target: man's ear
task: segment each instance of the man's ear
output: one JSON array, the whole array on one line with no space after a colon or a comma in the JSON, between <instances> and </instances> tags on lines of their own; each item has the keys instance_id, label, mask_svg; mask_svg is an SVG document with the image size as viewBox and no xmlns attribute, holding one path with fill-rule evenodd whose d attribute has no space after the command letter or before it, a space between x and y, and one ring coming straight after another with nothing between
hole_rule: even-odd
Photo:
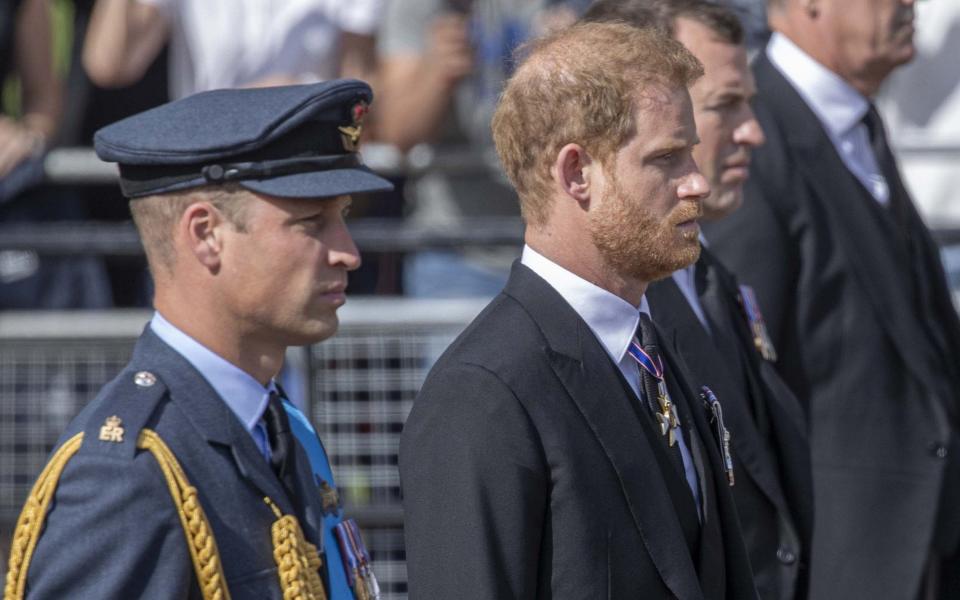
<instances>
[{"instance_id":1,"label":"man's ear","mask_svg":"<svg viewBox=\"0 0 960 600\"><path fill-rule=\"evenodd\" d=\"M599 162L593 160L584 148L578 144L570 143L561 148L551 169L551 173L556 183L566 195L575 200L583 206L588 205L593 189L597 185L595 169L599 167Z\"/></svg>"},{"instance_id":2,"label":"man's ear","mask_svg":"<svg viewBox=\"0 0 960 600\"><path fill-rule=\"evenodd\" d=\"M211 202L201 201L189 205L182 215L179 224L179 233L183 241L187 260L191 257L214 274L219 270L221 263L221 255L223 244L223 235L227 225L225 218Z\"/></svg>"}]
</instances>

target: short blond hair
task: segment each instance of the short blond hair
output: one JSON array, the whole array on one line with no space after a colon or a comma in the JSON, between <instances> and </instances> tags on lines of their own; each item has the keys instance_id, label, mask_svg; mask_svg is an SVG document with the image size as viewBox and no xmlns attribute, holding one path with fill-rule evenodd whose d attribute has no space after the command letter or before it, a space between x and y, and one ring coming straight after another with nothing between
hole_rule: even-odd
<instances>
[{"instance_id":1,"label":"short blond hair","mask_svg":"<svg viewBox=\"0 0 960 600\"><path fill-rule=\"evenodd\" d=\"M175 251L172 241L175 227L186 209L194 203L204 201L210 202L238 231L246 231L246 209L252 194L237 184L227 184L222 186L197 188L134 199L130 201L130 210L143 244L150 269L156 279L159 270L168 274L172 271L175 258Z\"/></svg>"},{"instance_id":2,"label":"short blond hair","mask_svg":"<svg viewBox=\"0 0 960 600\"><path fill-rule=\"evenodd\" d=\"M529 225L543 224L548 217L551 182L550 169L561 148L568 143L579 143L592 157L605 162L634 135L638 88L655 85L688 86L703 74L702 65L684 46L656 28L640 28L621 23L578 23L573 26L532 42L519 50L525 57L503 91L492 121L493 137L500 160L520 199L522 216Z\"/></svg>"}]
</instances>

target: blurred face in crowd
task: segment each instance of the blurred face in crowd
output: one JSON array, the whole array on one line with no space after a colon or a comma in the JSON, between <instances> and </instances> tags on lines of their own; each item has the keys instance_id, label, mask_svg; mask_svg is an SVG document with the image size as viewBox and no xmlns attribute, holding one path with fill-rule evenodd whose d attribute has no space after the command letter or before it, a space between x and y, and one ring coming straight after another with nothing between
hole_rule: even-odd
<instances>
[{"instance_id":1,"label":"blurred face in crowd","mask_svg":"<svg viewBox=\"0 0 960 600\"><path fill-rule=\"evenodd\" d=\"M848 81L855 82L866 81L875 89L898 66L910 61L916 55L913 42L914 28L914 0L824 0L819 4L824 28L831 46L832 62L829 66Z\"/></svg>"},{"instance_id":2,"label":"blurred face in crowd","mask_svg":"<svg viewBox=\"0 0 960 600\"><path fill-rule=\"evenodd\" d=\"M601 197L591 209L588 224L592 239L608 266L622 277L647 282L667 276L673 271L693 263L699 256L699 227L697 220L701 213L701 202L709 193L709 184L699 172L693 158L697 135L689 93L683 86L650 85L640 92L635 107L636 132L603 166L604 182Z\"/></svg>"},{"instance_id":3,"label":"blurred face in crowd","mask_svg":"<svg viewBox=\"0 0 960 600\"><path fill-rule=\"evenodd\" d=\"M749 101L755 93L755 84L748 64L746 50L742 45L728 43L707 26L695 20L681 17L675 23L675 37L703 63L705 74L690 87L697 131L701 142L693 149L693 157L711 189L711 195L703 200L703 217L709 220L718 219L728 215L742 205L743 185L749 174L750 150L764 142L763 132L750 107Z\"/></svg>"},{"instance_id":4,"label":"blurred face in crowd","mask_svg":"<svg viewBox=\"0 0 960 600\"><path fill-rule=\"evenodd\" d=\"M360 266L360 257L345 223L345 216L351 201L349 196L324 199L285 199L252 194L243 231L229 229L226 235L222 265L227 284L222 296L225 309L240 317L238 325L246 337L255 340L262 337L265 344L302 345L318 342L334 334L338 326L337 309L344 304L348 272Z\"/></svg>"}]
</instances>

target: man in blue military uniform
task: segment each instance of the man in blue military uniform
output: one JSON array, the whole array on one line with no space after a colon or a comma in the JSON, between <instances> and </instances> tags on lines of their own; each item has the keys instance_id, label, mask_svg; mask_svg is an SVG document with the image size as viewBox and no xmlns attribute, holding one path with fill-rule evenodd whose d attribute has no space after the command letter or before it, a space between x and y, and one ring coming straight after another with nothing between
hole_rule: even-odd
<instances>
[{"instance_id":1,"label":"man in blue military uniform","mask_svg":"<svg viewBox=\"0 0 960 600\"><path fill-rule=\"evenodd\" d=\"M351 194L390 189L390 184L363 166L355 148L371 93L367 85L355 80L312 85L208 92L153 109L101 130L94 140L101 159L119 162L121 183L142 238L156 286L154 317L138 342L130 363L69 426L33 491L15 531L5 598L353 598L364 598L371 591L360 576L350 590L332 529L340 511L322 449L305 418L289 405L275 382L287 346L317 343L337 331L337 309L344 303L348 272L361 262L344 220ZM356 537L354 528L343 536L347 542Z\"/></svg>"}]
</instances>

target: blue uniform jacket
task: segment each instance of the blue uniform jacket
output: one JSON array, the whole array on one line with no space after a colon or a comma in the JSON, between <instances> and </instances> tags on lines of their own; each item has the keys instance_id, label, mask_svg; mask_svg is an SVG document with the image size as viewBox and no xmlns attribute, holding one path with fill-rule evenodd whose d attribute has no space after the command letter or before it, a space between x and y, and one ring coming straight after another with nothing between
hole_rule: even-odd
<instances>
[{"instance_id":1,"label":"blue uniform jacket","mask_svg":"<svg viewBox=\"0 0 960 600\"><path fill-rule=\"evenodd\" d=\"M197 492L217 543L228 588L233 599L279 600L281 596L270 531L276 517L263 498L268 496L284 514L296 515L307 540L322 550L322 505L307 456L297 444L293 497L287 493L241 423L198 372L187 361L147 329L137 343L131 362L70 425L58 444L85 430L83 445L64 470L28 572L27 597L31 599L93 598L105 599L180 599L201 597L182 526L154 455L136 448L137 434L144 426L154 430L170 447ZM122 442L99 441L97 433L110 416L119 416L125 431Z\"/></svg>"}]
</instances>

